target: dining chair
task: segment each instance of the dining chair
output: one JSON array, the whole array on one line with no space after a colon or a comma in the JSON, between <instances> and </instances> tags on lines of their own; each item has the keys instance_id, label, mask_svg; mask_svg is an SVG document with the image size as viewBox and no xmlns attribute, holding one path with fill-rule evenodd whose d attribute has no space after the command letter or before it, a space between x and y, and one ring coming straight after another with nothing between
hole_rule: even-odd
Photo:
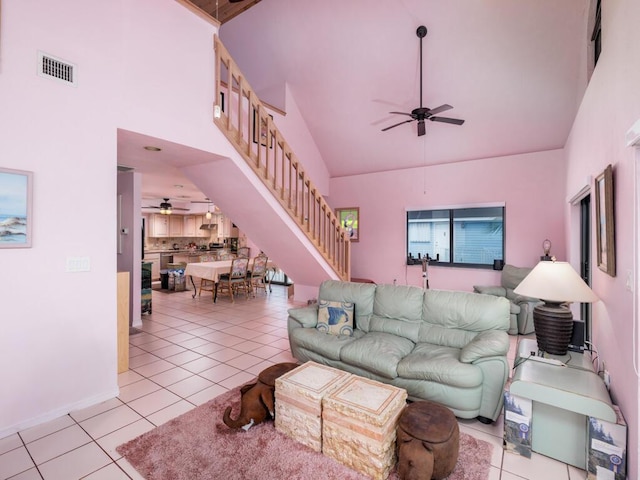
<instances>
[{"instance_id":1,"label":"dining chair","mask_svg":"<svg viewBox=\"0 0 640 480\"><path fill-rule=\"evenodd\" d=\"M200 285L198 293L198 297L204 289L204 291L209 291L213 294L215 287L215 283L211 280L200 278ZM199 256L199 262L208 262L215 261L215 256L210 254L204 254Z\"/></svg>"},{"instance_id":2,"label":"dining chair","mask_svg":"<svg viewBox=\"0 0 640 480\"><path fill-rule=\"evenodd\" d=\"M249 258L250 256L250 247L239 247L237 250L237 256L240 257L245 257Z\"/></svg>"},{"instance_id":3,"label":"dining chair","mask_svg":"<svg viewBox=\"0 0 640 480\"><path fill-rule=\"evenodd\" d=\"M265 254L261 254L253 259L252 267L251 268L247 275L247 283L254 297L258 288L262 288L267 294L265 279L267 268L268 258Z\"/></svg>"},{"instance_id":4,"label":"dining chair","mask_svg":"<svg viewBox=\"0 0 640 480\"><path fill-rule=\"evenodd\" d=\"M220 276L218 284L218 294L224 294L228 293L230 295L232 303L234 302L234 292L237 296L241 290L243 290L247 299L249 290L247 282L247 276L249 259L245 257L238 257L233 260L231 266L229 273Z\"/></svg>"}]
</instances>

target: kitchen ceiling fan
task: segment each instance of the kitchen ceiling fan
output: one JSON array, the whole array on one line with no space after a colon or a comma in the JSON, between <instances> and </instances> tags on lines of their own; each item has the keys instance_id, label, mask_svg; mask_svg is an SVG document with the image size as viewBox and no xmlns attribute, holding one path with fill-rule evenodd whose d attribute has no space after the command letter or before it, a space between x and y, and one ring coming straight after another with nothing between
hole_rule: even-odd
<instances>
[{"instance_id":1,"label":"kitchen ceiling fan","mask_svg":"<svg viewBox=\"0 0 640 480\"><path fill-rule=\"evenodd\" d=\"M411 118L382 129L383 132L403 124L418 121L418 126L417 131L419 136L425 135L426 131L425 124L425 120L460 125L464 124L464 120L446 117L436 116L439 113L453 108L451 105L445 104L435 108L431 109L423 107L423 65L422 42L427 33L427 28L424 26L419 26L416 33L420 40L420 106L412 110L411 113L401 112L389 112L393 114L405 115Z\"/></svg>"},{"instance_id":2,"label":"kitchen ceiling fan","mask_svg":"<svg viewBox=\"0 0 640 480\"><path fill-rule=\"evenodd\" d=\"M173 207L171 203L169 203L170 198L163 198L164 202L161 202L159 206L148 206L144 208L149 208L160 209L160 213L163 214L171 214L173 210L180 211L190 211L187 208Z\"/></svg>"}]
</instances>

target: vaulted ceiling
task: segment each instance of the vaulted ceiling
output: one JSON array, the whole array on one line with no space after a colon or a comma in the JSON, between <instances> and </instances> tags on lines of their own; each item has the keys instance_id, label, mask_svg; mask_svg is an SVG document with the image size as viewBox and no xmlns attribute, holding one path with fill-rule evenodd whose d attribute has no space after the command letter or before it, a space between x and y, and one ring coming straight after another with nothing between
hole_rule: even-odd
<instances>
[{"instance_id":1,"label":"vaulted ceiling","mask_svg":"<svg viewBox=\"0 0 640 480\"><path fill-rule=\"evenodd\" d=\"M589 79L590 49L589 21L592 0L444 0L248 0L233 2L218 0L217 13L222 23L220 37L261 99L285 111L297 106L330 173L334 177L563 148ZM429 30L423 41L423 104L431 109L447 103L453 108L439 115L466 120L462 126L426 121L426 135L418 137L414 121L383 132L383 128L410 118L390 111L409 112L420 105L420 42L415 30L422 24ZM216 0L191 0L215 18ZM296 105L283 101L286 88ZM143 180L143 192L151 183Z\"/></svg>"},{"instance_id":2,"label":"vaulted ceiling","mask_svg":"<svg viewBox=\"0 0 640 480\"><path fill-rule=\"evenodd\" d=\"M321 0L264 0L221 27L221 39L261 98L278 104L276 93L287 85L332 176L339 176L563 148L586 86L588 75L588 26L589 0L460 0L444 2L440 0ZM424 74L423 85L424 106L434 108L446 103L454 107L440 115L466 120L463 126L426 121L426 135L418 137L415 121L384 132L380 129L411 118L388 113L392 111L410 112L420 105L419 39L415 30L422 24L429 30L423 41ZM288 105L277 105L286 111Z\"/></svg>"}]
</instances>

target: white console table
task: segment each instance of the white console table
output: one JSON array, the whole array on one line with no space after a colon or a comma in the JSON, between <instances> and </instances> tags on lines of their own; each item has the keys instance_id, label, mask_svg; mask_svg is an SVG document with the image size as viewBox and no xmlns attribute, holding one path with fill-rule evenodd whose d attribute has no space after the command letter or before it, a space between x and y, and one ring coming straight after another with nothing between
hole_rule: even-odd
<instances>
[{"instance_id":1,"label":"white console table","mask_svg":"<svg viewBox=\"0 0 640 480\"><path fill-rule=\"evenodd\" d=\"M562 366L539 362L529 358L532 352L537 353L537 344L535 340L523 339L519 341L515 362L516 366L509 392L520 397L532 400L532 413L531 428L532 450L582 469L586 469L586 448L588 432L587 415L614 423L616 422L616 413L612 407L611 399L602 379L594 372L589 355L569 351L566 356L546 355L545 357L559 360L567 366Z\"/></svg>"}]
</instances>

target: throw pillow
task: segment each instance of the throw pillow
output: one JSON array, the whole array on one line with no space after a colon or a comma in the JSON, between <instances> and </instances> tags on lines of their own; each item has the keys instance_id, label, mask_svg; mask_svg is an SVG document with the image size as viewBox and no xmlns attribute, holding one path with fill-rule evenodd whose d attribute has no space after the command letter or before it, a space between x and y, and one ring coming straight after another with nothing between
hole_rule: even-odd
<instances>
[{"instance_id":1,"label":"throw pillow","mask_svg":"<svg viewBox=\"0 0 640 480\"><path fill-rule=\"evenodd\" d=\"M330 301L319 299L318 304L318 322L316 328L320 331L328 334L339 335L344 335L351 336L353 332L354 303L345 302Z\"/></svg>"}]
</instances>

